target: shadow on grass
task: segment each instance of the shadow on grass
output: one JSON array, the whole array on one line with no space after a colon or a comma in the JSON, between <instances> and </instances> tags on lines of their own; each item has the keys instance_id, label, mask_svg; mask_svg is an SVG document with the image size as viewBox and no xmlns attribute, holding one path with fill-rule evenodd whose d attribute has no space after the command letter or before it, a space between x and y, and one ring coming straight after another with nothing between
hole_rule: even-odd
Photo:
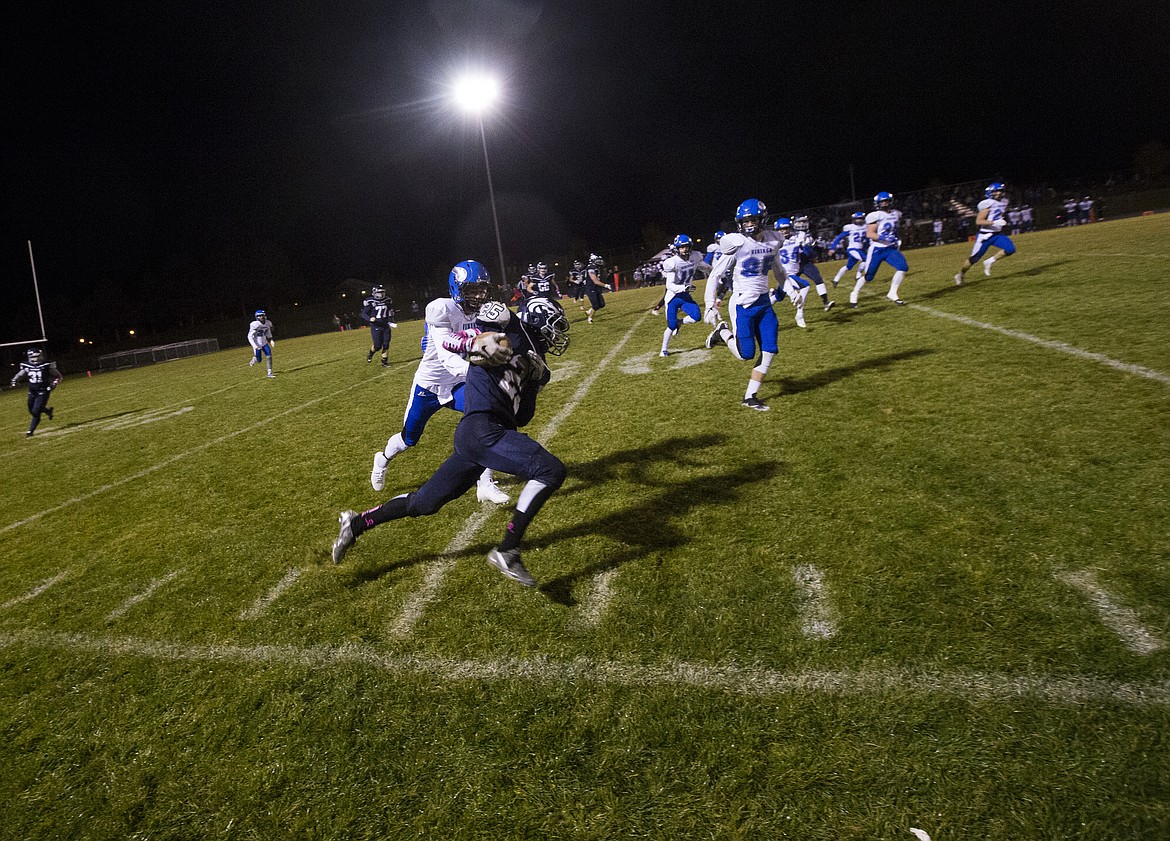
<instances>
[{"instance_id":1,"label":"shadow on grass","mask_svg":"<svg viewBox=\"0 0 1170 841\"><path fill-rule=\"evenodd\" d=\"M638 486L662 488L660 492L623 509L607 509L603 514L569 529L556 531L526 542L527 547L544 547L570 539L602 535L627 547L588 566L541 584L539 590L553 601L570 607L576 603L571 592L574 583L625 563L681 545L688 537L671 523L686 517L695 506L733 502L750 493L752 484L769 479L783 469L780 462L757 463L699 476L682 483L664 482L653 474L654 465L664 463L700 469L712 461L699 455L702 450L720 447L727 438L722 434L681 436L661 441L652 446L626 449L583 464L569 464L567 484L555 495L561 498L617 479ZM345 585L357 588L394 572L434 561L438 553L425 551L392 562L352 570ZM478 542L445 558L483 557L497 540L491 539ZM406 543L411 546L409 533L402 533Z\"/></svg>"},{"instance_id":2,"label":"shadow on grass","mask_svg":"<svg viewBox=\"0 0 1170 841\"><path fill-rule=\"evenodd\" d=\"M780 385L784 396L800 393L829 385L860 373L885 369L904 361L936 353L934 349L920 348L868 359L850 366L845 366L818 372L808 377L800 379L782 377L771 381Z\"/></svg>"},{"instance_id":3,"label":"shadow on grass","mask_svg":"<svg viewBox=\"0 0 1170 841\"><path fill-rule=\"evenodd\" d=\"M137 408L123 411L108 415L86 419L70 423L58 423L51 427L51 431L58 431L71 428L88 426L112 420L126 416L147 411L145 408Z\"/></svg>"}]
</instances>

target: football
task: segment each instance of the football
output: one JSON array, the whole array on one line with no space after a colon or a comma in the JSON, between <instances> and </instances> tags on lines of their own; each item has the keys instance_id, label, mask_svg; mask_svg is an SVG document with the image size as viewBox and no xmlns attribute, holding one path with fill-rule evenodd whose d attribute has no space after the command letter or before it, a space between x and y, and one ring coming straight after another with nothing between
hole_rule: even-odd
<instances>
[{"instance_id":1,"label":"football","mask_svg":"<svg viewBox=\"0 0 1170 841\"><path fill-rule=\"evenodd\" d=\"M472 342L472 347L468 357L471 364L482 366L501 365L509 361L512 355L512 345L506 334L497 332L485 332L477 335Z\"/></svg>"}]
</instances>

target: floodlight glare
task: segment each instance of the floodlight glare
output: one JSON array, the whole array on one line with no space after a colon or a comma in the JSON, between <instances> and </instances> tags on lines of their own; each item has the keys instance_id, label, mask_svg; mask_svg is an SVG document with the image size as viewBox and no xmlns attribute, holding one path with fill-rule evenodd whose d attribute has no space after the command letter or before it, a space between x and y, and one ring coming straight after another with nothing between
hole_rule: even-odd
<instances>
[{"instance_id":1,"label":"floodlight glare","mask_svg":"<svg viewBox=\"0 0 1170 841\"><path fill-rule=\"evenodd\" d=\"M498 85L495 79L486 75L474 74L468 74L457 79L452 88L452 93L454 100L460 109L471 114L479 114L486 110L497 98L499 91Z\"/></svg>"}]
</instances>

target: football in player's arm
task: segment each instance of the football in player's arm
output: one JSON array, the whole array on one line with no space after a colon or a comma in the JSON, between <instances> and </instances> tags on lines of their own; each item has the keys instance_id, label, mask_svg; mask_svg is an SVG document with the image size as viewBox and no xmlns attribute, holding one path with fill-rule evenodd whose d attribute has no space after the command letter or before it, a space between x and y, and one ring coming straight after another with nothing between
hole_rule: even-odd
<instances>
[{"instance_id":1,"label":"football in player's arm","mask_svg":"<svg viewBox=\"0 0 1170 841\"><path fill-rule=\"evenodd\" d=\"M482 304L473 328L450 334L443 344L468 360L464 413L454 433L454 452L421 487L361 513L347 509L339 515L340 532L332 547L332 560L339 564L360 535L389 521L433 514L471 489L485 467L514 475L526 481L500 543L487 553L487 562L507 577L529 587L536 583L521 561L521 546L527 528L548 498L561 486L567 474L563 463L532 438L518 431L534 417L539 391L551 378L544 354L560 355L568 346L568 324L559 305L538 296L526 302L517 316L499 301Z\"/></svg>"}]
</instances>

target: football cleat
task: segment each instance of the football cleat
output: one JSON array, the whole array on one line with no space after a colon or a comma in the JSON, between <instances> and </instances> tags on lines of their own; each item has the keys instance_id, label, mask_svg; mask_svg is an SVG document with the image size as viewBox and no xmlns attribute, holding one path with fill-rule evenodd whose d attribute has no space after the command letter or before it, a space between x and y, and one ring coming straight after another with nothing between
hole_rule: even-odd
<instances>
[{"instance_id":1,"label":"football cleat","mask_svg":"<svg viewBox=\"0 0 1170 841\"><path fill-rule=\"evenodd\" d=\"M954 282L956 286L962 286L964 282L963 273L957 273L954 277Z\"/></svg>"},{"instance_id":2,"label":"football cleat","mask_svg":"<svg viewBox=\"0 0 1170 841\"><path fill-rule=\"evenodd\" d=\"M668 357L671 353L667 350L662 350L660 353L660 357Z\"/></svg>"},{"instance_id":3,"label":"football cleat","mask_svg":"<svg viewBox=\"0 0 1170 841\"><path fill-rule=\"evenodd\" d=\"M257 362L257 360L255 356L251 357L249 363L249 367L250 367L254 366Z\"/></svg>"},{"instance_id":4,"label":"football cleat","mask_svg":"<svg viewBox=\"0 0 1170 841\"><path fill-rule=\"evenodd\" d=\"M373 351L372 351L368 353L367 358L367 363L368 363L372 362L373 356Z\"/></svg>"},{"instance_id":5,"label":"football cleat","mask_svg":"<svg viewBox=\"0 0 1170 841\"><path fill-rule=\"evenodd\" d=\"M494 481L481 479L477 483L477 498L480 503L492 503L498 505L502 505L506 504L510 501L510 497Z\"/></svg>"},{"instance_id":6,"label":"football cleat","mask_svg":"<svg viewBox=\"0 0 1170 841\"><path fill-rule=\"evenodd\" d=\"M384 452L379 452L375 454L373 466L370 476L370 481L372 488L376 491L380 491L384 489L385 476L389 460L385 456Z\"/></svg>"},{"instance_id":7,"label":"football cleat","mask_svg":"<svg viewBox=\"0 0 1170 841\"><path fill-rule=\"evenodd\" d=\"M353 521L359 516L357 512L350 510L345 510L339 516L340 529L338 538L333 542L331 554L334 564L340 564L349 548L354 544L356 538L353 533L352 526Z\"/></svg>"},{"instance_id":8,"label":"football cleat","mask_svg":"<svg viewBox=\"0 0 1170 841\"><path fill-rule=\"evenodd\" d=\"M897 305L905 305L905 301L901 299L891 295L887 294L887 299L891 301Z\"/></svg>"},{"instance_id":9,"label":"football cleat","mask_svg":"<svg viewBox=\"0 0 1170 841\"><path fill-rule=\"evenodd\" d=\"M803 328L807 327L806 321L804 317L803 310L801 309L796 312L795 317L795 322L799 328Z\"/></svg>"},{"instance_id":10,"label":"football cleat","mask_svg":"<svg viewBox=\"0 0 1170 841\"><path fill-rule=\"evenodd\" d=\"M487 562L498 570L508 578L519 583L524 586L532 587L537 583L524 566L521 560L519 548L504 551L494 547L487 555Z\"/></svg>"},{"instance_id":11,"label":"football cleat","mask_svg":"<svg viewBox=\"0 0 1170 841\"><path fill-rule=\"evenodd\" d=\"M270 370L267 374L268 379L269 378L275 378L275 373L271 371Z\"/></svg>"},{"instance_id":12,"label":"football cleat","mask_svg":"<svg viewBox=\"0 0 1170 841\"><path fill-rule=\"evenodd\" d=\"M771 409L757 397L753 395L753 396L744 398L741 404L743 406L758 411L765 412Z\"/></svg>"},{"instance_id":13,"label":"football cleat","mask_svg":"<svg viewBox=\"0 0 1170 841\"><path fill-rule=\"evenodd\" d=\"M990 258L987 260L983 261L984 272L985 276L990 277L991 275L991 266L994 260Z\"/></svg>"},{"instance_id":14,"label":"football cleat","mask_svg":"<svg viewBox=\"0 0 1170 841\"><path fill-rule=\"evenodd\" d=\"M46 407L45 412L51 422L54 418L54 409L51 407Z\"/></svg>"},{"instance_id":15,"label":"football cleat","mask_svg":"<svg viewBox=\"0 0 1170 841\"><path fill-rule=\"evenodd\" d=\"M824 305L824 311L828 312L835 305L835 301L827 301Z\"/></svg>"},{"instance_id":16,"label":"football cleat","mask_svg":"<svg viewBox=\"0 0 1170 841\"><path fill-rule=\"evenodd\" d=\"M850 302L848 306L852 309L857 309L858 307L858 303L856 302Z\"/></svg>"},{"instance_id":17,"label":"football cleat","mask_svg":"<svg viewBox=\"0 0 1170 841\"><path fill-rule=\"evenodd\" d=\"M709 349L724 343L721 333L722 330L727 329L727 325L725 321L720 321L712 332L708 336L705 342L705 346Z\"/></svg>"}]
</instances>

